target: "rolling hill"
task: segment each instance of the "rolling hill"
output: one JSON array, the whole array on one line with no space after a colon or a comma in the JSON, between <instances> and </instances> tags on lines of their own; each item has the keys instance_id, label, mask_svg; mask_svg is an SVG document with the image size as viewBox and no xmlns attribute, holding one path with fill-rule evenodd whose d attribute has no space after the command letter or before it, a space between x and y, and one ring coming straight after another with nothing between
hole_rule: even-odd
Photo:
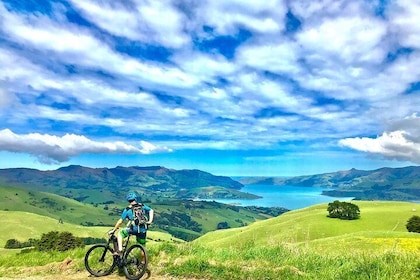
<instances>
[{"instance_id":1,"label":"rolling hill","mask_svg":"<svg viewBox=\"0 0 420 280\"><path fill-rule=\"evenodd\" d=\"M327 218L327 203L288 212L278 217L257 222L241 228L215 231L207 234L191 242L180 243L166 242L153 242L148 249L151 257L150 267L153 279L290 279L330 280L341 279L351 280L370 279L393 280L419 280L420 234L406 232L405 225L407 219L417 213L419 204L403 202L379 201L355 201L362 211L360 220L346 221ZM50 254L35 252L28 255L18 254L11 258L10 250L0 255L0 275L12 279L25 273L27 277L35 276L47 279L86 279L88 275L83 266L83 257L86 250L76 250L63 254ZM0 211L0 217L13 226L13 221L36 224L49 221L45 217L18 212L7 213ZM62 268L62 263L67 260L70 255L75 266ZM71 226L79 237L87 227ZM6 228L0 231L0 236L13 232L13 228ZM119 278L115 272L109 279ZM102 228L98 228L100 232L88 234L100 234ZM33 262L34 257L42 260ZM26 235L31 231L28 227Z\"/></svg>"},{"instance_id":2,"label":"rolling hill","mask_svg":"<svg viewBox=\"0 0 420 280\"><path fill-rule=\"evenodd\" d=\"M407 232L405 226L409 218L417 214L420 209L420 205L415 203L382 201L352 201L359 206L361 213L361 219L346 221L327 217L327 204L321 204L306 208L288 212L278 217L254 223L244 228L227 229L209 233L199 238L193 242L204 246L227 247L240 247L250 242L256 246L272 246L282 244L300 245L312 247L318 250L324 249L333 252L339 249L346 250L358 249L363 250L374 249L379 246L387 247L400 246L416 250L420 253L420 234ZM354 241L359 242L356 247ZM400 244L395 240L400 240ZM409 241L404 243L402 240Z\"/></svg>"},{"instance_id":3,"label":"rolling hill","mask_svg":"<svg viewBox=\"0 0 420 280\"><path fill-rule=\"evenodd\" d=\"M177 279L244 279L290 279L333 280L340 279L353 280L368 279L397 280L401 279L412 280L419 279L420 233L409 233L405 228L406 221L417 213L419 204L404 202L376 201L354 201L361 209L361 219L349 221L327 218L327 204L322 204L298 210L294 210L272 219L256 222L243 228L221 230L209 233L191 242L180 245L181 249L169 248L162 248L160 253L162 257L170 256L169 260L165 259L166 265L165 272Z\"/></svg>"},{"instance_id":4,"label":"rolling hill","mask_svg":"<svg viewBox=\"0 0 420 280\"><path fill-rule=\"evenodd\" d=\"M87 204L51 193L24 189L13 187L6 187L0 186L0 190L1 194L0 199L1 210L29 212L40 215L47 216L56 220L56 222L60 219L65 223L92 225L110 225L114 224L121 211L119 208L109 208L106 211L104 208L108 207L108 204L100 205Z\"/></svg>"},{"instance_id":5,"label":"rolling hill","mask_svg":"<svg viewBox=\"0 0 420 280\"><path fill-rule=\"evenodd\" d=\"M242 207L227 205L215 202L207 201L173 200L162 200L149 204L155 209L155 220L153 228L168 233L185 240L192 240L207 232L215 230L222 225L226 227L240 227L256 221L279 215L288 210L283 208L272 208ZM0 210L29 212L50 217L55 219L55 225L60 220L67 223L90 226L113 226L120 216L127 203L123 201L116 202L108 200L103 203L85 203L50 193L11 187L0 187Z\"/></svg>"},{"instance_id":6,"label":"rolling hill","mask_svg":"<svg viewBox=\"0 0 420 280\"><path fill-rule=\"evenodd\" d=\"M81 237L85 237L106 238L109 227L90 227L69 223L59 224L56 219L45 216L27 212L15 211L0 211L0 218L2 222L2 226L0 229L0 246L2 249L8 239L16 239L21 242L26 241L30 238L39 239L43 233L47 233L51 231L67 231L73 233L74 236ZM148 238L154 240L164 240L168 241L177 239L167 233L164 233L151 230L148 234Z\"/></svg>"},{"instance_id":7,"label":"rolling hill","mask_svg":"<svg viewBox=\"0 0 420 280\"><path fill-rule=\"evenodd\" d=\"M420 165L400 168L381 168L376 170L368 171L354 169L322 174L284 178L285 177L265 177L241 178L239 181L244 184L286 185L293 186L300 186L330 188L331 190L324 191L324 195L329 195L337 197L354 197L359 200L383 200L406 201L420 201Z\"/></svg>"}]
</instances>

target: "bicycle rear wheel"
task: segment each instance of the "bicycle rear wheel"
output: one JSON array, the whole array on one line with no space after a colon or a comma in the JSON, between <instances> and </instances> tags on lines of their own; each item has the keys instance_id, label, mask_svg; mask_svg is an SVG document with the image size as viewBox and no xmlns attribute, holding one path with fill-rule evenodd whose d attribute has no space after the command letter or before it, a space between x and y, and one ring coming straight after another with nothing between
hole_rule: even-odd
<instances>
[{"instance_id":1,"label":"bicycle rear wheel","mask_svg":"<svg viewBox=\"0 0 420 280\"><path fill-rule=\"evenodd\" d=\"M145 274L147 267L148 261L148 257L146 249L140 244L136 244L127 249L123 257L123 261L124 265L123 268L125 274L128 279L133 280L137 280L141 278Z\"/></svg>"},{"instance_id":2,"label":"bicycle rear wheel","mask_svg":"<svg viewBox=\"0 0 420 280\"><path fill-rule=\"evenodd\" d=\"M87 252L85 256L84 261L85 266L89 273L93 275L98 277L107 275L112 272L116 265L116 261L113 255L112 249L108 246L104 244L98 244L91 247Z\"/></svg>"}]
</instances>

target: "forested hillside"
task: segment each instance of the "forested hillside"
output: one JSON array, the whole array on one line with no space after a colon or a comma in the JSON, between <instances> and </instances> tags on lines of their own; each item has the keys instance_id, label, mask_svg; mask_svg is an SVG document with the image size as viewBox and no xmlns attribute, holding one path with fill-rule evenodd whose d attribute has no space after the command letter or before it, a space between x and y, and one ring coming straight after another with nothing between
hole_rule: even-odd
<instances>
[{"instance_id":1,"label":"forested hillside","mask_svg":"<svg viewBox=\"0 0 420 280\"><path fill-rule=\"evenodd\" d=\"M135 190L143 194L150 199L179 199L206 198L256 198L256 196L240 192L242 184L228 177L222 176L217 176L198 170L174 170L158 166L144 167L91 168L72 165L55 170L43 171L34 169L22 168L0 169L0 184L7 186L14 186L32 190L45 191L88 203L103 203L107 201L120 199L130 190Z\"/></svg>"}]
</instances>

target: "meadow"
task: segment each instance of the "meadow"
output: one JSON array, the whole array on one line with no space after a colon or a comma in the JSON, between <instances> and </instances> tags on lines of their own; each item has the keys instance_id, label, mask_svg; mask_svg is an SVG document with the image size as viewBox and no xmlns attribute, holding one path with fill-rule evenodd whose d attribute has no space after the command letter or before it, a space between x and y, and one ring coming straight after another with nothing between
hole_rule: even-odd
<instances>
[{"instance_id":1,"label":"meadow","mask_svg":"<svg viewBox=\"0 0 420 280\"><path fill-rule=\"evenodd\" d=\"M221 230L208 233L192 242L174 242L170 236L162 237L158 240L152 237L154 233L150 232L151 239L147 245L150 255L150 267L156 279L243 279L344 279L348 280L371 279L400 279L409 280L420 279L420 234L407 232L405 225L408 219L417 213L419 204L400 202L355 201L361 212L360 220L346 221L328 218L326 209L328 204L321 204L298 210L288 212L278 217L260 221L241 228ZM86 248L61 253L49 254L35 252L20 255L12 250L0 250L0 277L13 277L22 273L48 276L61 273L60 268L28 271L27 267L48 267L48 263L61 262L67 258L72 259L73 264L66 273L89 276L82 265ZM92 227L92 233L98 237L103 237L104 229ZM82 234L84 230L75 226L74 235ZM5 234L5 230L1 228L1 235Z\"/></svg>"}]
</instances>

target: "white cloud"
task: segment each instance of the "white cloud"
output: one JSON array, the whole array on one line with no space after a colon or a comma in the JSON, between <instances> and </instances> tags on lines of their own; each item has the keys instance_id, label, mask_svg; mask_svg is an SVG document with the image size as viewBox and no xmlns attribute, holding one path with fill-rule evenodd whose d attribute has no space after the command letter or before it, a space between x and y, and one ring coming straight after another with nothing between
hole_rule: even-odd
<instances>
[{"instance_id":1,"label":"white cloud","mask_svg":"<svg viewBox=\"0 0 420 280\"><path fill-rule=\"evenodd\" d=\"M301 70L298 63L299 55L299 46L295 43L285 41L287 42L271 42L262 44L261 42L250 44L246 44L238 48L235 57L236 63L251 67L263 71L270 71L275 73L291 75L298 75Z\"/></svg>"},{"instance_id":2,"label":"white cloud","mask_svg":"<svg viewBox=\"0 0 420 280\"><path fill-rule=\"evenodd\" d=\"M237 70L237 66L233 63L228 61L225 57L217 54L207 54L198 52L188 51L183 51L172 56L171 60L177 64L189 77L193 77L193 79L202 82L215 82L215 78L222 77L227 78L232 75L234 75Z\"/></svg>"},{"instance_id":3,"label":"white cloud","mask_svg":"<svg viewBox=\"0 0 420 280\"><path fill-rule=\"evenodd\" d=\"M156 152L161 152L163 151L168 152L172 152L172 150L165 147L160 147L153 144L149 142L144 141L140 141L141 150L140 148L141 153L146 154L150 154Z\"/></svg>"},{"instance_id":4,"label":"white cloud","mask_svg":"<svg viewBox=\"0 0 420 280\"><path fill-rule=\"evenodd\" d=\"M416 1L404 0L400 0L391 2L391 7L389 11L390 23L390 28L392 32L396 35L398 39L400 44L405 47L411 47L415 48L420 49L420 23L418 19L418 15L420 10L420 2Z\"/></svg>"},{"instance_id":5,"label":"white cloud","mask_svg":"<svg viewBox=\"0 0 420 280\"><path fill-rule=\"evenodd\" d=\"M417 49L419 25L416 20L420 4L404 0L386 3L384 17L375 15L375 6L379 2L335 0L254 1L250 0L216 1L161 1L133 0L129 1L73 0L70 4L94 27L68 21L64 5L52 15L6 8L0 1L0 35L5 42L0 49L0 83L0 101L2 121L0 129L20 125L19 131L42 131L41 138L51 135L59 144L46 144L37 138L43 159L68 158L78 153L76 148L68 148L68 153L62 152L67 137L53 136L57 132L49 132L49 123L72 127L74 131L91 131L93 136L97 127L129 137L133 134L158 139L166 138L164 146L190 148L247 149L257 147L277 148L282 141L302 140L330 142L342 137L347 145L362 148L362 143L377 153L385 151L373 149L375 144L390 150L392 140L407 148L419 136L406 121L404 127L395 122L385 130L389 122L417 112L420 105L420 97L417 93L405 94L406 89L420 80L420 56ZM137 55L115 47L121 44L134 47L158 46L158 52ZM291 33L284 32L288 7L301 22L300 28ZM163 144L142 142L131 146L139 153L157 152ZM362 138L355 140L348 135L374 135L388 131L376 139ZM413 48L390 59L386 55L395 54L400 47ZM244 29L249 36L244 43L237 37ZM226 58L222 54L224 48L232 51L233 57ZM75 142L86 136L69 134ZM157 56L160 49L165 49L165 60ZM100 139L100 134L85 139L97 143L89 138ZM223 43L212 49L212 43ZM23 138L33 134L16 135ZM217 38L221 35L232 37Z\"/></svg>"},{"instance_id":6,"label":"white cloud","mask_svg":"<svg viewBox=\"0 0 420 280\"><path fill-rule=\"evenodd\" d=\"M304 30L297 35L298 40L303 46L303 48L329 56L333 55L340 58L346 63L364 62L377 63L381 63L386 53L382 48L383 39L387 31L385 23L377 18L371 17L354 16L350 17L343 17L326 19L317 26L309 26L304 28Z\"/></svg>"},{"instance_id":7,"label":"white cloud","mask_svg":"<svg viewBox=\"0 0 420 280\"><path fill-rule=\"evenodd\" d=\"M144 141L140 141L140 147L136 147L125 143L121 141L109 142L102 142L94 141L84 136L72 134L66 134L61 137L55 135L34 133L19 135L14 133L8 129L0 130L0 150L4 151L20 153L27 153L36 156L40 162L49 164L68 161L72 157L82 154L148 154L153 152L162 151L168 152L172 150L165 147L159 147Z\"/></svg>"},{"instance_id":8,"label":"white cloud","mask_svg":"<svg viewBox=\"0 0 420 280\"><path fill-rule=\"evenodd\" d=\"M4 110L4 108L7 108L16 102L16 98L14 92L8 90L8 87L4 81L3 83L0 79L0 109ZM1 111L0 113L1 115Z\"/></svg>"},{"instance_id":9,"label":"white cloud","mask_svg":"<svg viewBox=\"0 0 420 280\"><path fill-rule=\"evenodd\" d=\"M0 3L0 12L2 12L5 19L1 27L4 32L11 38L21 44L26 45L47 53L51 59L55 59L57 63L66 63L70 65L77 65L89 68L95 68L105 72L123 76L127 79L138 81L142 81L145 85L164 85L174 87L189 88L197 82L175 67L167 65L161 65L155 62L146 62L115 51L104 41L99 40L87 29L68 23L58 23L44 16L26 16L23 14L8 12Z\"/></svg>"},{"instance_id":10,"label":"white cloud","mask_svg":"<svg viewBox=\"0 0 420 280\"><path fill-rule=\"evenodd\" d=\"M202 22L202 24L215 28L215 33L226 35L233 35L237 33L238 29L243 26L252 31L263 34L275 34L284 30L284 20L287 9L284 1L273 0L263 1L244 0L216 1L209 0L204 2L197 10L196 13L197 21Z\"/></svg>"},{"instance_id":11,"label":"white cloud","mask_svg":"<svg viewBox=\"0 0 420 280\"><path fill-rule=\"evenodd\" d=\"M183 14L172 6L172 1L137 1L133 4L124 4L115 1L109 2L100 1L72 0L72 4L87 18L101 28L109 32L118 36L123 36L135 41L140 41L172 48L178 48L190 43L190 39L183 31L185 19Z\"/></svg>"},{"instance_id":12,"label":"white cloud","mask_svg":"<svg viewBox=\"0 0 420 280\"><path fill-rule=\"evenodd\" d=\"M353 149L371 154L379 155L387 159L395 159L401 161L409 161L415 163L420 164L420 117L414 115L398 122L396 122L391 126L394 128L404 128L402 129L384 133L376 138L361 137L351 138L346 138L339 141L339 144Z\"/></svg>"}]
</instances>

